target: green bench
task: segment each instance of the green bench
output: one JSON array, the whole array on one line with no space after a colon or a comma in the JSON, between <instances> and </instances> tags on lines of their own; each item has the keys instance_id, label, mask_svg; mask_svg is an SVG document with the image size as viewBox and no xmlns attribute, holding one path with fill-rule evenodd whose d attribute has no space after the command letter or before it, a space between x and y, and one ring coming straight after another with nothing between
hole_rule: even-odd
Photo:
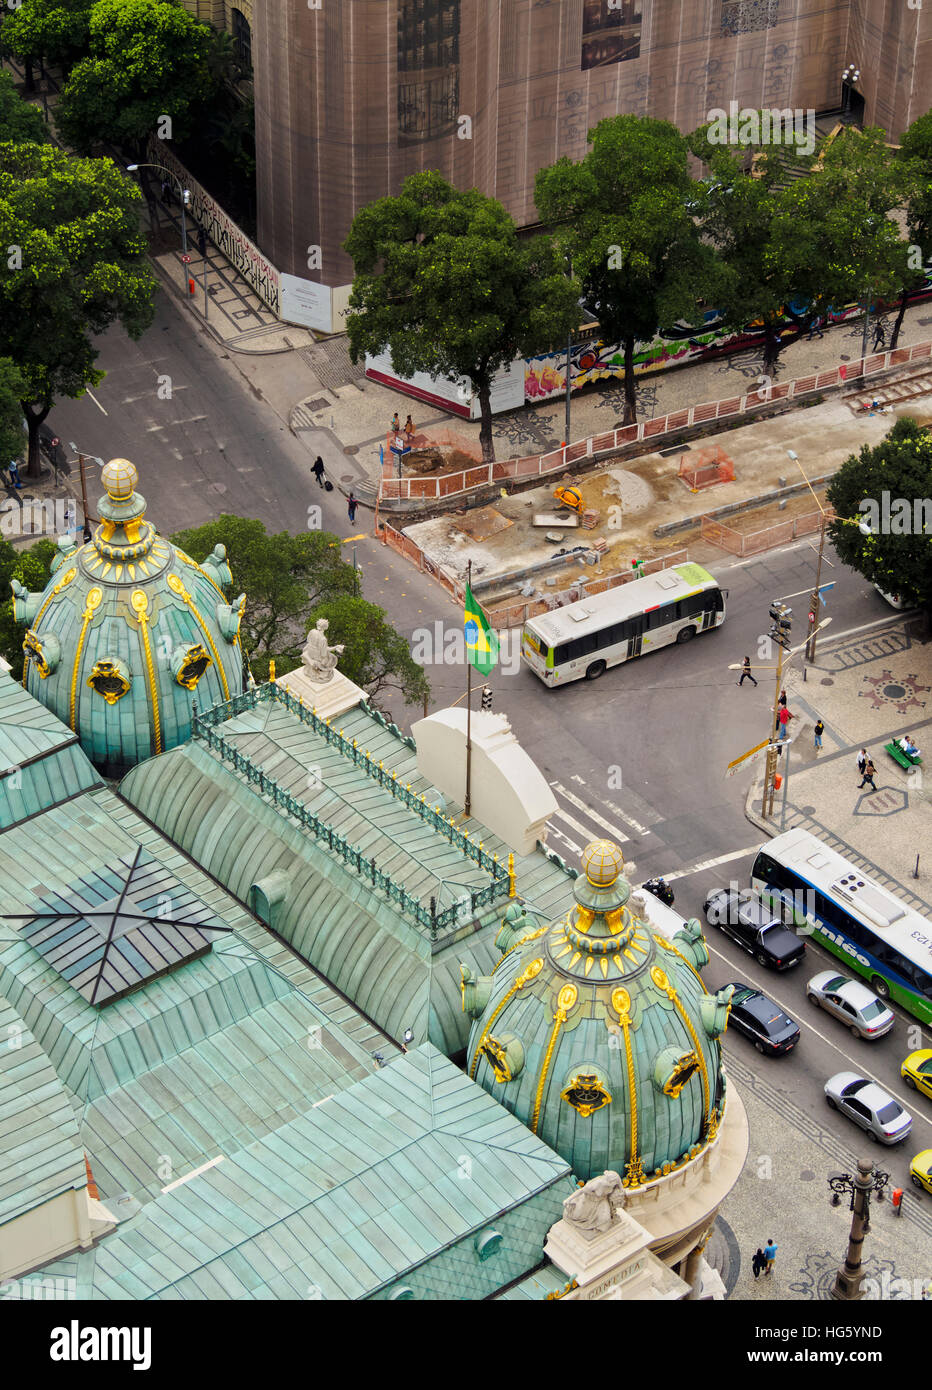
<instances>
[{"instance_id":1,"label":"green bench","mask_svg":"<svg viewBox=\"0 0 932 1390\"><path fill-rule=\"evenodd\" d=\"M884 746L887 753L902 767L909 773L915 768L922 766L922 759L917 756L911 756L902 749L897 742L893 741Z\"/></svg>"}]
</instances>

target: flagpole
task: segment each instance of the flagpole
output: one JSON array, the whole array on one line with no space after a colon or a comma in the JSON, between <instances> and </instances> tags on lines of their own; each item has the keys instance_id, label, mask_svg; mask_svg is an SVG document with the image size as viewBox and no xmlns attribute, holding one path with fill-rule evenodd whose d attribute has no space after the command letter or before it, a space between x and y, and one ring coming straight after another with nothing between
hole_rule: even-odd
<instances>
[{"instance_id":1,"label":"flagpole","mask_svg":"<svg viewBox=\"0 0 932 1390\"><path fill-rule=\"evenodd\" d=\"M471 677L472 663L467 649L466 655L467 677L466 708L467 716L466 769L464 813L468 818L471 810ZM471 591L471 559L467 563L467 586Z\"/></svg>"}]
</instances>

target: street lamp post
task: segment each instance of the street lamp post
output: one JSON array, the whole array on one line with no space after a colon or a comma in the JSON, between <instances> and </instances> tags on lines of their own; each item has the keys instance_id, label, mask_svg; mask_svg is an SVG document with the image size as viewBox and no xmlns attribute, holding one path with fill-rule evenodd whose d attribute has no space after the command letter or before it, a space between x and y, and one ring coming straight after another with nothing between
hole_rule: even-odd
<instances>
[{"instance_id":1,"label":"street lamp post","mask_svg":"<svg viewBox=\"0 0 932 1390\"><path fill-rule=\"evenodd\" d=\"M838 1270L830 1296L834 1300L847 1301L860 1300L863 1296L861 1284L863 1278L862 1263L862 1251L864 1235L870 1232L870 1198L872 1191L881 1199L890 1175L874 1170L872 1159L858 1159L858 1172L856 1177L843 1173L834 1173L827 1179L833 1192L833 1205L837 1205L842 1192L850 1194L852 1217L848 1246L844 1263Z\"/></svg>"},{"instance_id":2,"label":"street lamp post","mask_svg":"<svg viewBox=\"0 0 932 1390\"><path fill-rule=\"evenodd\" d=\"M179 179L171 170L161 164L149 162L140 164L131 164L127 166L127 172L135 172L142 168L156 168L169 175L176 185L180 194L182 245L182 254L187 256L187 239L185 210L190 198L190 190L183 188Z\"/></svg>"}]
</instances>

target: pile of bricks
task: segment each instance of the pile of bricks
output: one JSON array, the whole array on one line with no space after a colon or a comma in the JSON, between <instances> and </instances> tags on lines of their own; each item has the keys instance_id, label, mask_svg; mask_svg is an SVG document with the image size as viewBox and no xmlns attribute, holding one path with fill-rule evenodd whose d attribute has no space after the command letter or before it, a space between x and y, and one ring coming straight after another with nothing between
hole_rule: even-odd
<instances>
[{"instance_id":1,"label":"pile of bricks","mask_svg":"<svg viewBox=\"0 0 932 1390\"><path fill-rule=\"evenodd\" d=\"M600 514L597 510L587 509L582 513L581 524L584 529L591 530L598 524Z\"/></svg>"}]
</instances>

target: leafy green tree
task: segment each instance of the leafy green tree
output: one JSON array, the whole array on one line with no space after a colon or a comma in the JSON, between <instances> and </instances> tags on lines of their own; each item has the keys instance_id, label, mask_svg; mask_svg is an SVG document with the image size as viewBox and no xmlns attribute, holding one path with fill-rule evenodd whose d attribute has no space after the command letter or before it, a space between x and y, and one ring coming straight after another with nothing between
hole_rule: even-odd
<instances>
[{"instance_id":1,"label":"leafy green tree","mask_svg":"<svg viewBox=\"0 0 932 1390\"><path fill-rule=\"evenodd\" d=\"M781 352L832 305L843 305L865 297L886 297L898 291L907 269L908 246L892 214L904 199L903 177L879 130L845 130L817 160L780 147L758 150L750 167L752 148L709 145L706 126L689 138L692 149L710 164L712 176L703 201L701 228L717 252L719 273L717 293L728 324L736 329L760 319L764 333L763 374L771 377ZM797 167L793 178L787 172L788 157Z\"/></svg>"},{"instance_id":2,"label":"leafy green tree","mask_svg":"<svg viewBox=\"0 0 932 1390\"><path fill-rule=\"evenodd\" d=\"M188 13L178 0L97 0L91 11L88 29L88 54L73 66L56 111L57 128L71 147L85 154L105 140L131 150L142 160L147 139L158 130L161 117L171 117L171 139L183 140L212 89L207 60L211 45L211 30Z\"/></svg>"},{"instance_id":3,"label":"leafy green tree","mask_svg":"<svg viewBox=\"0 0 932 1390\"><path fill-rule=\"evenodd\" d=\"M371 703L377 706L390 693L399 693L407 704L421 703L429 698L430 686L423 668L413 659L408 642L387 622L384 609L359 597L345 595L316 605L310 616L309 629L322 617L328 620L327 640L331 645L344 644L345 649L339 659L339 670L367 692Z\"/></svg>"},{"instance_id":4,"label":"leafy green tree","mask_svg":"<svg viewBox=\"0 0 932 1390\"><path fill-rule=\"evenodd\" d=\"M233 578L233 595L245 592L247 603L242 625L243 641L256 675L267 672L268 658L274 658L279 675L297 665L310 610L317 603L356 591L356 576L353 566L342 559L340 538L325 531L310 530L295 536L285 532L270 535L261 521L226 514L195 529L181 531L172 537L173 542L198 562L209 556L217 544L224 544Z\"/></svg>"},{"instance_id":5,"label":"leafy green tree","mask_svg":"<svg viewBox=\"0 0 932 1390\"><path fill-rule=\"evenodd\" d=\"M29 431L29 477L39 477L38 429L57 396L77 397L101 380L104 373L94 366L98 352L94 339L117 319L131 337L137 340L152 321L155 281L146 260L146 243L139 230L139 192L109 159L76 159L52 146L0 144L0 244L8 249L0 261L0 353L13 359L26 384L22 404Z\"/></svg>"},{"instance_id":6,"label":"leafy green tree","mask_svg":"<svg viewBox=\"0 0 932 1390\"><path fill-rule=\"evenodd\" d=\"M851 455L833 477L826 495L838 518L829 527L830 538L841 560L887 592L896 593L932 614L932 505L929 481L932 476L932 434L910 417L901 417L878 446L863 445L858 456ZM864 536L852 519L865 519L871 525L872 535ZM896 505L900 498L908 505Z\"/></svg>"},{"instance_id":7,"label":"leafy green tree","mask_svg":"<svg viewBox=\"0 0 932 1390\"><path fill-rule=\"evenodd\" d=\"M910 273L904 281L897 315L890 341L891 349L896 347L906 310L912 296L927 286L927 279L924 268L932 259L932 111L916 120L902 136L898 157L907 164L906 174L909 181L906 209L907 234L913 249L910 259Z\"/></svg>"},{"instance_id":8,"label":"leafy green tree","mask_svg":"<svg viewBox=\"0 0 932 1390\"><path fill-rule=\"evenodd\" d=\"M21 458L27 441L27 436L23 426L23 411L21 402L26 392L26 382L11 358L0 357L0 467L5 467L10 460Z\"/></svg>"},{"instance_id":9,"label":"leafy green tree","mask_svg":"<svg viewBox=\"0 0 932 1390\"><path fill-rule=\"evenodd\" d=\"M579 163L564 157L537 174L534 199L544 221L553 229L558 247L571 261L573 272L583 284L586 304L597 315L603 339L622 344L624 354L625 424L636 420L634 353L636 341L652 340L658 328L693 315L697 298L709 293L712 255L701 239L693 212L700 191L688 173L688 149L683 135L669 122L630 115L603 120L588 134L592 148Z\"/></svg>"},{"instance_id":10,"label":"leafy green tree","mask_svg":"<svg viewBox=\"0 0 932 1390\"><path fill-rule=\"evenodd\" d=\"M86 51L90 10L94 0L24 0L21 5L5 16L3 24L3 41L12 54L30 66L26 87L32 88L31 67L43 59L49 64L67 69Z\"/></svg>"},{"instance_id":11,"label":"leafy green tree","mask_svg":"<svg viewBox=\"0 0 932 1390\"><path fill-rule=\"evenodd\" d=\"M578 285L566 276L563 262L547 238L519 239L515 223L499 203L474 189L459 193L436 172L421 172L406 178L399 196L376 200L356 214L345 247L356 267L347 321L352 361L389 349L395 370L407 376L419 371L453 380L468 379L479 398L481 417L480 439L484 461L494 460L490 392L495 373L519 355L535 353L565 342L568 330L579 322Z\"/></svg>"},{"instance_id":12,"label":"leafy green tree","mask_svg":"<svg viewBox=\"0 0 932 1390\"><path fill-rule=\"evenodd\" d=\"M31 591L40 592L45 588L51 573L51 562L57 552L56 543L44 537L26 550L17 550L4 538L0 538L0 654L11 664L11 674L15 680L22 680L24 661L22 646L25 628L14 620L11 581L15 578Z\"/></svg>"},{"instance_id":13,"label":"leafy green tree","mask_svg":"<svg viewBox=\"0 0 932 1390\"><path fill-rule=\"evenodd\" d=\"M16 89L13 77L9 72L0 72L0 142L47 144L50 139L42 113L37 106L23 100Z\"/></svg>"}]
</instances>

